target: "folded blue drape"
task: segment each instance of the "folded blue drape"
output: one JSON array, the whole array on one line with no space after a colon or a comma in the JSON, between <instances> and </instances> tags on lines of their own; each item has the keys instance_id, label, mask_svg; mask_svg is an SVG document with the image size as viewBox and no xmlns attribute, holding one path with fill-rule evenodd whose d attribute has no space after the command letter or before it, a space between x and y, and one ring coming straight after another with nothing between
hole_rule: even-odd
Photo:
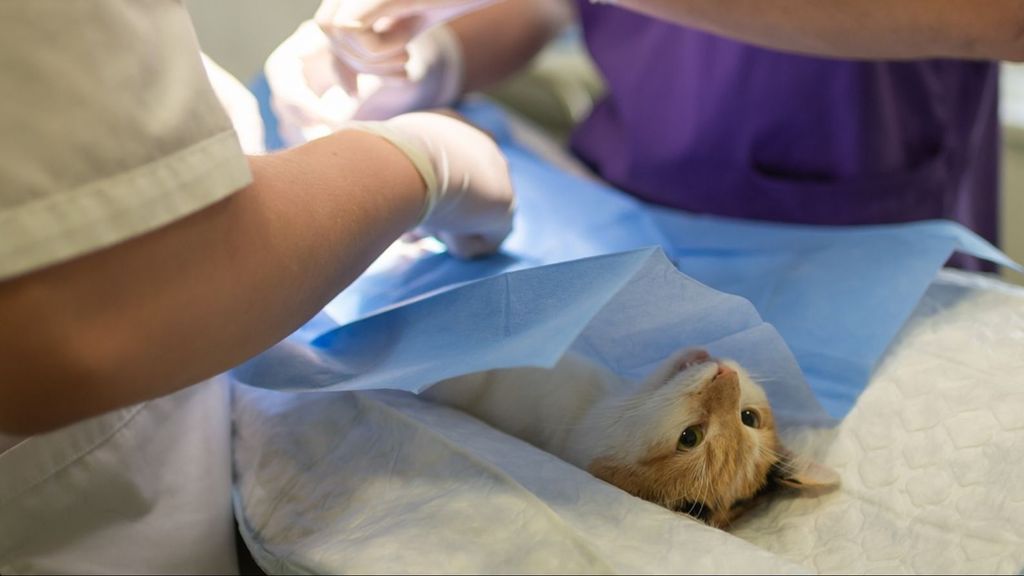
<instances>
[{"instance_id":1,"label":"folded blue drape","mask_svg":"<svg viewBox=\"0 0 1024 576\"><path fill-rule=\"evenodd\" d=\"M618 372L636 377L679 344L702 345L750 364L783 384L783 406L819 415L788 383L801 380L798 372L785 369L789 356L777 335L785 341L822 406L834 417L843 417L867 383L874 368L940 268L954 250L1020 269L999 251L957 223L941 221L865 227L818 227L741 221L689 214L647 205L601 183L567 174L514 142L500 107L476 101L461 111L496 137L507 155L519 199L515 229L499 256L467 263L436 252L369 270L293 338L234 372L244 382L279 389L364 388L389 387L418 390L441 378L484 369L528 364L551 365L570 347L587 348ZM685 276L659 265L660 253L640 248L658 246ZM622 291L649 296L623 302ZM584 257L622 253L577 263ZM601 323L602 310L616 320Z\"/></svg>"}]
</instances>

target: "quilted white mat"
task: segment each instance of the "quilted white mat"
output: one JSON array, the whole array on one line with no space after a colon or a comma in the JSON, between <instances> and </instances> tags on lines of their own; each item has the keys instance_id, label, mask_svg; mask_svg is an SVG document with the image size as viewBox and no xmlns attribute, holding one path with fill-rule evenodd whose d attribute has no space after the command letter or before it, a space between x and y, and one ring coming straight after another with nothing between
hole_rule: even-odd
<instances>
[{"instance_id":1,"label":"quilted white mat","mask_svg":"<svg viewBox=\"0 0 1024 576\"><path fill-rule=\"evenodd\" d=\"M821 573L1019 573L1024 565L1024 290L966 274L944 271L926 294L853 410L841 423L834 442L825 451L825 461L840 471L844 485L840 492L818 500L781 501L749 519L733 534Z\"/></svg>"},{"instance_id":2,"label":"quilted white mat","mask_svg":"<svg viewBox=\"0 0 1024 576\"><path fill-rule=\"evenodd\" d=\"M1024 291L975 276L944 272L930 289L852 412L835 431L803 437L805 445L843 476L842 490L817 499L776 499L751 514L727 534L631 497L536 449L460 413L407 395L389 393L288 395L239 387L236 408L237 509L244 535L258 562L269 572L390 572L731 573L808 571L826 573L1019 573L1024 559Z\"/></svg>"}]
</instances>

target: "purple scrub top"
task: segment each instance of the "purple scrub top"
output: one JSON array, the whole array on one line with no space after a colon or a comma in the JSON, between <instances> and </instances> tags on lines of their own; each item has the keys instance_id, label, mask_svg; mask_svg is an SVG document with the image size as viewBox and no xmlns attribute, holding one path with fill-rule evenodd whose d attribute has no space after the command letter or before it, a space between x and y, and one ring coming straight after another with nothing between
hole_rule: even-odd
<instances>
[{"instance_id":1,"label":"purple scrub top","mask_svg":"<svg viewBox=\"0 0 1024 576\"><path fill-rule=\"evenodd\" d=\"M586 43L608 86L608 93L573 135L572 150L603 178L646 201L699 213L784 222L849 225L946 218L958 221L996 243L999 177L998 66L993 62L941 60L901 61L847 61L793 55L768 50L688 29L614 7L580 0L579 7ZM974 269L978 263L959 261Z\"/></svg>"}]
</instances>

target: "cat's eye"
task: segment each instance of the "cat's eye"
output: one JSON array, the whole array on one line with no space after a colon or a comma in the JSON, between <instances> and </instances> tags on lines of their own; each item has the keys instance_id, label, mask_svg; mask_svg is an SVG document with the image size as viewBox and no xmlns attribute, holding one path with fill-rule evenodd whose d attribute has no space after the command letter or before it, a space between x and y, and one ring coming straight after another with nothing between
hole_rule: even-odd
<instances>
[{"instance_id":1,"label":"cat's eye","mask_svg":"<svg viewBox=\"0 0 1024 576\"><path fill-rule=\"evenodd\" d=\"M753 428L759 428L761 424L760 416L756 410L750 409L744 409L740 414L742 423L746 426Z\"/></svg>"},{"instance_id":2,"label":"cat's eye","mask_svg":"<svg viewBox=\"0 0 1024 576\"><path fill-rule=\"evenodd\" d=\"M688 450L694 448L700 444L704 437L703 429L699 426L690 426L683 431L678 440L677 449L682 450Z\"/></svg>"}]
</instances>

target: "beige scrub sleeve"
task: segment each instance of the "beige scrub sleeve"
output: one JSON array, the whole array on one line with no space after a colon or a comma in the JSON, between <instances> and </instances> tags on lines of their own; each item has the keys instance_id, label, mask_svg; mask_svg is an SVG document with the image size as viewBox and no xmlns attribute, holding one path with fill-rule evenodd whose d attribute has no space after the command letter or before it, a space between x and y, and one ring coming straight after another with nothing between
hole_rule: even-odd
<instances>
[{"instance_id":1,"label":"beige scrub sleeve","mask_svg":"<svg viewBox=\"0 0 1024 576\"><path fill-rule=\"evenodd\" d=\"M251 174L235 134L208 81L189 16L179 0L8 0L0 2L0 281L84 255L153 230L207 207L251 182Z\"/></svg>"}]
</instances>

